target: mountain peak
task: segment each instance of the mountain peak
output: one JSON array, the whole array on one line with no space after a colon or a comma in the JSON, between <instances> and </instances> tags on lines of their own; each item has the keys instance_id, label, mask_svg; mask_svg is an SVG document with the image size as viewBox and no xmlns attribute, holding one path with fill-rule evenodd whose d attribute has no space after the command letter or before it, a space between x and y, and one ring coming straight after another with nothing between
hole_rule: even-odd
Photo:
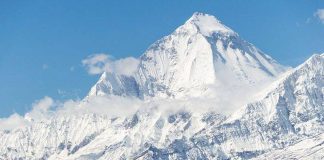
<instances>
[{"instance_id":1,"label":"mountain peak","mask_svg":"<svg viewBox=\"0 0 324 160\"><path fill-rule=\"evenodd\" d=\"M194 12L193 15L188 19L191 20L195 20L193 19L197 20L202 19L207 17L212 18L218 22L220 23L220 21L214 16L206 13L198 12Z\"/></svg>"},{"instance_id":2,"label":"mountain peak","mask_svg":"<svg viewBox=\"0 0 324 160\"><path fill-rule=\"evenodd\" d=\"M221 23L221 21L219 20L214 16L208 14L197 12L195 12L187 21L185 24L189 25L193 25L198 28L198 29L203 35L208 36L209 36L214 33L232 34L236 34L233 30Z\"/></svg>"},{"instance_id":3,"label":"mountain peak","mask_svg":"<svg viewBox=\"0 0 324 160\"><path fill-rule=\"evenodd\" d=\"M130 95L129 92L136 96L141 94L141 97L171 97L175 98L192 97L200 97L205 94L211 95L208 91L212 92L223 89L223 86L240 88L254 87L265 83L275 78L285 71L285 68L251 44L243 40L232 30L223 24L214 16L202 13L196 12L185 24L179 27L171 34L162 38L150 46L146 52L141 56L139 66L133 77L111 75L107 77L103 76L103 80L98 82L93 89L90 95L107 95L111 94L118 95Z\"/></svg>"}]
</instances>

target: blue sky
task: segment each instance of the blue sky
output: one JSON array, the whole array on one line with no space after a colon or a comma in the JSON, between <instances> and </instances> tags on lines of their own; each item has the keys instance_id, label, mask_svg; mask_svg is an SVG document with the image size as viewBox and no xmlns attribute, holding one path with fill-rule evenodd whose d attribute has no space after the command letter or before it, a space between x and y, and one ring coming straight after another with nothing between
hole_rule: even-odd
<instances>
[{"instance_id":1,"label":"blue sky","mask_svg":"<svg viewBox=\"0 0 324 160\"><path fill-rule=\"evenodd\" d=\"M196 11L213 14L225 24L237 32L244 38L283 64L294 66L301 63L313 53L324 52L324 24L319 18L314 16L315 12L319 9L324 8L324 1L320 0L284 0L263 1L257 0L242 1L238 0L206 0L202 1L186 0L167 0L159 1L155 0L127 1L122 0L110 1L59 0L55 1L32 0L28 1L10 1L2 0L0 4L0 104L0 117L5 117L15 112L24 113L29 110L33 102L46 96L59 100L80 98L84 97L90 88L97 81L98 76L89 75L82 65L81 61L93 53L106 53L118 58L131 56L136 57L140 56L149 45L163 36L169 34L177 27L182 24Z\"/></svg>"}]
</instances>

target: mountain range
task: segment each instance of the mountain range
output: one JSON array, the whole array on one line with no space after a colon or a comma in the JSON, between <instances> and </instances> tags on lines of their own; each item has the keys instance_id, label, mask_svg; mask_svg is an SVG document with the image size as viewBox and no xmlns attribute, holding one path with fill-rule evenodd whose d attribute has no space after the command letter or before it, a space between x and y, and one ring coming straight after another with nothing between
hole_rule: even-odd
<instances>
[{"instance_id":1,"label":"mountain range","mask_svg":"<svg viewBox=\"0 0 324 160\"><path fill-rule=\"evenodd\" d=\"M88 112L80 114L56 114L45 120L39 121L28 119L31 124L27 126L8 131L0 131L0 159L181 159L324 159L324 54L315 54L302 64L295 68L284 66L279 63L256 47L243 39L234 31L223 24L213 16L201 13L194 13L182 26L178 27L175 31L152 44L139 59L139 64L134 73L130 75L125 75L112 72L105 72L83 100L78 103L76 107L90 107L97 99L110 99L109 103L117 99L140 105L132 114L117 116Z\"/></svg>"}]
</instances>

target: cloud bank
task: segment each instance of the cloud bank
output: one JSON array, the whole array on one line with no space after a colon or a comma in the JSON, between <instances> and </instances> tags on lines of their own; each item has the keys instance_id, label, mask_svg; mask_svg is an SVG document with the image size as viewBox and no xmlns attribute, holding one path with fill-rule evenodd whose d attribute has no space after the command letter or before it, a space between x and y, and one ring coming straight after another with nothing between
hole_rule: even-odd
<instances>
[{"instance_id":1,"label":"cloud bank","mask_svg":"<svg viewBox=\"0 0 324 160\"><path fill-rule=\"evenodd\" d=\"M0 131L17 129L18 128L26 127L34 123L47 121L53 118L61 116L80 116L86 114L93 114L104 115L112 118L117 117L126 117L131 115L135 113L141 106L145 106L143 101L135 98L130 98L114 96L108 96L100 97L102 96L91 97L86 100L69 100L62 102L58 101L54 101L51 97L45 97L36 101L32 105L32 109L24 115L20 115L15 113L8 117L0 119Z\"/></svg>"},{"instance_id":2,"label":"cloud bank","mask_svg":"<svg viewBox=\"0 0 324 160\"><path fill-rule=\"evenodd\" d=\"M133 57L128 57L120 59L114 60L111 55L103 54L95 54L88 56L86 59L82 60L82 63L85 67L88 73L92 75L100 74L104 72L111 72L122 75L132 75L136 70L139 64L139 60Z\"/></svg>"},{"instance_id":3,"label":"cloud bank","mask_svg":"<svg viewBox=\"0 0 324 160\"><path fill-rule=\"evenodd\" d=\"M194 115L200 115L209 112L219 113L225 115L229 115L233 110L235 105L226 103L214 98L201 98L179 99L157 99L144 101L139 99L130 97L108 96L95 96L93 97L89 97L83 100L68 100L63 102L55 101L49 97L45 97L32 104L32 109L23 116L16 113L7 118L0 119L0 130L13 130L17 128L27 127L33 123L44 122L60 116L66 117L67 116L81 116L85 114L93 114L104 115L112 118L119 117L123 117L123 118L131 116L137 112L139 112L153 109L155 112L162 113L160 114L166 116L184 111L192 113Z\"/></svg>"}]
</instances>

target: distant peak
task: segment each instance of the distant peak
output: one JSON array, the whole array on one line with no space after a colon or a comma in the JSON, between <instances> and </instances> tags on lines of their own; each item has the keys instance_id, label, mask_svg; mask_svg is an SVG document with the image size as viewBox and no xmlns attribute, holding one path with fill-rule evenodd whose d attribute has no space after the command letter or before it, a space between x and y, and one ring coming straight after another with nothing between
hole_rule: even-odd
<instances>
[{"instance_id":1,"label":"distant peak","mask_svg":"<svg viewBox=\"0 0 324 160\"><path fill-rule=\"evenodd\" d=\"M191 24L196 26L200 31L200 32L206 36L208 36L216 32L228 34L236 34L235 32L228 27L221 23L215 16L204 13L199 12L195 12L187 21L186 24Z\"/></svg>"}]
</instances>

